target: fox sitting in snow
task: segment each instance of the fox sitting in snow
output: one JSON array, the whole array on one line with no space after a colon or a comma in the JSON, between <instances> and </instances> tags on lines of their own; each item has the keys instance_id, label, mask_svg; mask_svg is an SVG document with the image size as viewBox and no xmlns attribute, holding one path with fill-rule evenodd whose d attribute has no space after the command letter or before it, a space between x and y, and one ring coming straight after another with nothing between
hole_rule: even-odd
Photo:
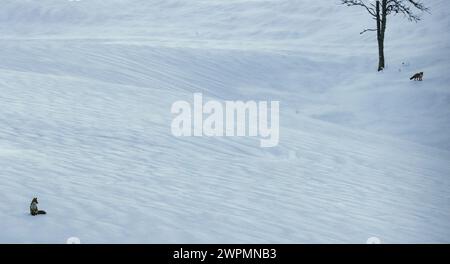
<instances>
[{"instance_id":1,"label":"fox sitting in snow","mask_svg":"<svg viewBox=\"0 0 450 264\"><path fill-rule=\"evenodd\" d=\"M410 78L410 80L421 81L423 80L423 77L424 73L422 72L418 72L420 73L417 73Z\"/></svg>"},{"instance_id":2,"label":"fox sitting in snow","mask_svg":"<svg viewBox=\"0 0 450 264\"><path fill-rule=\"evenodd\" d=\"M42 210L38 210L38 206L37 208L38 201L37 198L33 198L31 203L30 206L30 214L34 216L37 215L42 214L46 214L46 212Z\"/></svg>"}]
</instances>

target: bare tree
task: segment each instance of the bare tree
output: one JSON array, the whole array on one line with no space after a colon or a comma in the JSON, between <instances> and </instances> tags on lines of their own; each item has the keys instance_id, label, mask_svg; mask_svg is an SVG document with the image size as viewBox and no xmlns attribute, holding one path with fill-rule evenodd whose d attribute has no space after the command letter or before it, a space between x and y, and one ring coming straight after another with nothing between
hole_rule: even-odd
<instances>
[{"instance_id":1,"label":"bare tree","mask_svg":"<svg viewBox=\"0 0 450 264\"><path fill-rule=\"evenodd\" d=\"M418 22L421 18L415 11L428 12L430 9L418 0L341 0L343 5L352 6L359 6L364 8L376 22L376 28L365 29L360 34L370 31L376 31L379 51L379 58L378 71L382 71L385 67L384 46L385 34L387 22L387 17L392 14L402 14L410 21Z\"/></svg>"}]
</instances>

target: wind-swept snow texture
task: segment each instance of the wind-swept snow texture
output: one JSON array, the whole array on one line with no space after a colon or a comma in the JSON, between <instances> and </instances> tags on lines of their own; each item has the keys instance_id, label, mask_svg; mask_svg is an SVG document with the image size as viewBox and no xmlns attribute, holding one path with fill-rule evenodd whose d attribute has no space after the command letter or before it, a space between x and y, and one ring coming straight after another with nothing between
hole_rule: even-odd
<instances>
[{"instance_id":1,"label":"wind-swept snow texture","mask_svg":"<svg viewBox=\"0 0 450 264\"><path fill-rule=\"evenodd\" d=\"M68 237L77 237L84 243L364 243L370 237L377 237L384 243L450 243L450 21L450 0L426 0L431 10L420 23L410 23L400 15L390 17L386 39L387 70L376 73L377 49L374 33L358 34L373 23L362 8L341 6L338 0L209 0L120 0L111 1L89 0L74 1L56 0L1 0L0 17L0 243L64 243ZM203 93L205 100L280 100L280 145L274 148L260 148L258 138L174 138L170 131L172 103L178 100L192 101L195 92ZM39 208L47 211L47 215L34 217L27 213L32 197L39 197ZM409 77L417 71L425 71L424 82L409 81Z\"/></svg>"}]
</instances>

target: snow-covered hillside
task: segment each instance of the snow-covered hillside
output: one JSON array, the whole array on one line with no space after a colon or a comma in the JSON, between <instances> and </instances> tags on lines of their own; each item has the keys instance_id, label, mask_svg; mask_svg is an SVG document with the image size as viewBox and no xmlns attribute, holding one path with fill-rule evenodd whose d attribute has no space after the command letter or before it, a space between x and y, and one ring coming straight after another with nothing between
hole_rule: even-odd
<instances>
[{"instance_id":1,"label":"snow-covered hillside","mask_svg":"<svg viewBox=\"0 0 450 264\"><path fill-rule=\"evenodd\" d=\"M415 243L450 242L450 35L449 0L427 0L431 10L419 24L411 23L399 16L391 17L386 38L387 70L376 73L377 51L374 34L358 34L373 23L363 9L340 6L339 1L291 0L86 0L76 1L54 0L4 0L0 13L0 243L64 243L68 237L77 237L84 243L363 243L370 237L377 237L384 243ZM257 138L175 138L170 131L172 103L178 100L192 101L196 91L214 100L280 100L280 145L274 148L260 148ZM29 201L36 196L40 199L39 207L47 211L46 216L32 217L28 214ZM408 81L417 70L426 72L424 82Z\"/></svg>"}]
</instances>

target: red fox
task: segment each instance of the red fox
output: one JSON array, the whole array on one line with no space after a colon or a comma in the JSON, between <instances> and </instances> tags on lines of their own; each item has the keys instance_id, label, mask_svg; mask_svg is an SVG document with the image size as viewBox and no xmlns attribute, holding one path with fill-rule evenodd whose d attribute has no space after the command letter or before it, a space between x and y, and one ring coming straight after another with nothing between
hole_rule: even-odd
<instances>
[{"instance_id":1,"label":"red fox","mask_svg":"<svg viewBox=\"0 0 450 264\"><path fill-rule=\"evenodd\" d=\"M421 72L414 74L410 79L410 80L421 81L423 80L423 77L424 73L422 72Z\"/></svg>"},{"instance_id":2,"label":"red fox","mask_svg":"<svg viewBox=\"0 0 450 264\"><path fill-rule=\"evenodd\" d=\"M37 208L38 201L37 198L33 198L31 203L30 206L30 214L34 216L37 215L42 214L46 214L46 212L42 210L38 210L38 206Z\"/></svg>"}]
</instances>

